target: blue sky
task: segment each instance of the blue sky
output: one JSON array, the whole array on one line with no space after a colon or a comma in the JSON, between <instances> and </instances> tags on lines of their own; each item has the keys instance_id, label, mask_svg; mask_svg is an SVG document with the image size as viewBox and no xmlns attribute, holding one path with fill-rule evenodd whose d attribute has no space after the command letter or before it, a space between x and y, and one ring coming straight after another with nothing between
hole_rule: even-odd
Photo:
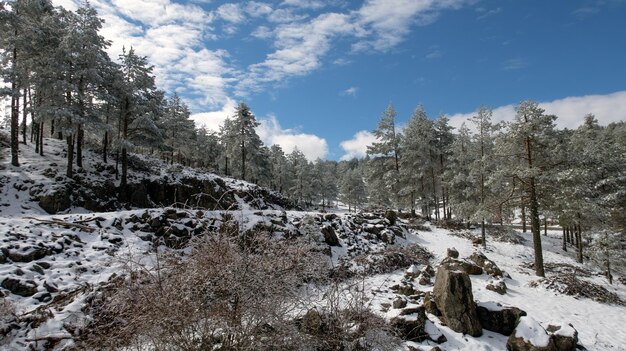
<instances>
[{"instance_id":1,"label":"blue sky","mask_svg":"<svg viewBox=\"0 0 626 351\"><path fill-rule=\"evenodd\" d=\"M458 127L479 105L493 106L495 120L512 119L515 104L525 99L536 99L549 112L559 115L561 127L576 127L586 113L593 112L604 123L626 119L626 1L616 0L593 1L431 0L303 0L253 1L91 0L92 4L106 21L102 34L114 42L109 51L115 58L123 46L133 46L154 65L160 87L170 91L178 91L192 108L196 122L216 130L226 116L231 115L236 103L244 99L262 122L259 133L267 144L278 143L288 152L297 146L311 159L318 157L336 159L362 156L380 114L390 102L396 107L399 123L405 122L418 104L422 104L432 118L445 112ZM55 4L75 9L76 0L54 0Z\"/></svg>"}]
</instances>

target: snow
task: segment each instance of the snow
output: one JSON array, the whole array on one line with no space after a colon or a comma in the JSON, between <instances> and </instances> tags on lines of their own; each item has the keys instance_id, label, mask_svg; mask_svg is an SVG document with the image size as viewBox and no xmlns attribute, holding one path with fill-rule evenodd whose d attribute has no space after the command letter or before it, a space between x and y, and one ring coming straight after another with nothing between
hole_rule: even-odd
<instances>
[{"instance_id":1,"label":"snow","mask_svg":"<svg viewBox=\"0 0 626 351\"><path fill-rule=\"evenodd\" d=\"M31 145L21 147L21 168L12 167L6 158L0 158L0 183L5 185L0 190L0 246L26 255L41 247L59 252L31 262L14 262L0 265L0 281L12 277L37 282L37 294L28 298L8 293L6 299L12 303L19 315L27 315L38 309L51 313L52 317L37 327L17 335L6 345L7 349L24 349L24 340L45 336L69 337L62 325L69 323L79 326L87 318L81 311L87 299L112 277L121 273L129 262L150 268L153 264L153 246L139 237L142 232L133 232L125 221L133 215L140 216L147 211L153 218L165 210L159 209L90 213L83 208L70 208L65 214L49 215L35 202L31 201L27 191L18 189L23 184L42 184L42 191L50 191L57 186L55 178L43 176L41 171L49 168L63 175L63 142L46 138L45 157L35 155ZM572 336L576 327L580 344L591 350L626 351L626 307L601 303L589 299L567 296L541 286L533 287L529 284L539 278L524 265L533 261L532 241L529 234L521 234L528 240L521 244L491 241L487 236L487 248L475 247L468 239L455 235L448 230L430 226L430 231L405 231L404 238L396 237L396 245L418 244L434 254L433 267L445 257L447 248L455 247L462 258L470 256L474 251L482 252L511 277L504 279L509 291L502 296L485 288L491 278L485 274L471 277L474 298L480 306L493 310L514 306L528 312L516 334L538 345L547 342L548 335L542 331L550 325L562 326L554 334ZM403 281L405 273L419 274L425 266L414 264L407 269L366 277L363 282L367 295L367 306L387 319L398 316L401 310L388 307L397 295L388 288ZM485 330L483 336L475 338L457 333L442 324L438 317L429 314L425 330L432 335L443 334L448 340L439 346L442 350L503 350L508 337ZM243 230L248 230L261 223L270 227L272 217L287 216L287 228L293 229L307 216L320 216L317 212L271 210L263 211L254 210L244 199L238 197L239 211L205 211L203 219L221 220L224 213L228 212L238 221ZM331 247L331 261L334 266L351 254L348 248L361 252L378 252L388 245L366 238L356 231L340 239L342 247ZM545 263L562 263L595 271L594 265L577 263L572 252L562 253L560 230L550 231L542 237ZM134 177L169 177L174 182L188 176L212 178L217 176L181 167L171 174L172 167L159 163L157 175L135 173ZM34 299L47 292L43 282L65 293L75 293L67 303L52 304ZM610 286L599 273L583 278L602 286L626 301L626 286L619 283ZM52 225L43 225L40 220L81 221L97 230L91 233ZM91 166L100 161L94 153L85 153L86 180L96 183L103 182L106 176L97 174ZM233 179L223 178L229 187L251 190L251 184ZM425 350L435 345L431 340L420 343L406 342L407 346ZM72 339L62 339L56 349L72 346ZM343 222L355 215L343 211L336 213ZM371 227L381 227L382 220L364 223ZM418 286L424 292L432 291L432 285ZM35 265L50 264L42 273ZM114 245L108 240L120 237L122 241ZM407 309L420 306L409 302ZM121 229L115 226L116 220L122 223ZM411 314L402 318L417 318ZM156 162L145 157L145 162ZM60 293L51 293L53 298Z\"/></svg>"},{"instance_id":2,"label":"snow","mask_svg":"<svg viewBox=\"0 0 626 351\"><path fill-rule=\"evenodd\" d=\"M527 316L521 317L515 332L515 337L521 338L533 345L539 347L547 347L551 339L545 330L540 324L540 323L531 317Z\"/></svg>"}]
</instances>

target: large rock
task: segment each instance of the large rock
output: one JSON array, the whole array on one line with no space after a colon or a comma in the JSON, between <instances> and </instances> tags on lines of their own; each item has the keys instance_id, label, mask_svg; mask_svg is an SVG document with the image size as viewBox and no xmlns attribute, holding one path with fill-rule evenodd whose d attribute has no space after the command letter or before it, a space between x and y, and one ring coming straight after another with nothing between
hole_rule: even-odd
<instances>
[{"instance_id":1,"label":"large rock","mask_svg":"<svg viewBox=\"0 0 626 351\"><path fill-rule=\"evenodd\" d=\"M468 274L462 271L457 270L442 263L438 269L434 286L433 293L437 307L442 312L442 320L454 331L474 336L478 336L482 335L482 328L477 315L473 298L471 282Z\"/></svg>"},{"instance_id":2,"label":"large rock","mask_svg":"<svg viewBox=\"0 0 626 351\"><path fill-rule=\"evenodd\" d=\"M527 315L526 312L515 307L505 307L499 304L493 303L480 303L476 309L479 321L484 329L508 336L514 331L520 317Z\"/></svg>"},{"instance_id":3,"label":"large rock","mask_svg":"<svg viewBox=\"0 0 626 351\"><path fill-rule=\"evenodd\" d=\"M526 317L521 317L519 323L507 341L507 351L556 351L556 348L553 339L539 323L531 317L525 316Z\"/></svg>"},{"instance_id":4,"label":"large rock","mask_svg":"<svg viewBox=\"0 0 626 351\"><path fill-rule=\"evenodd\" d=\"M557 323L550 322L546 329L551 335L552 340L554 341L555 349L558 351L575 351L578 343L578 332L571 324Z\"/></svg>"},{"instance_id":5,"label":"large rock","mask_svg":"<svg viewBox=\"0 0 626 351\"><path fill-rule=\"evenodd\" d=\"M447 266L451 270L459 270L471 275L479 275L483 274L483 269L474 263L463 260L456 259L449 256L442 260L441 266Z\"/></svg>"},{"instance_id":6,"label":"large rock","mask_svg":"<svg viewBox=\"0 0 626 351\"><path fill-rule=\"evenodd\" d=\"M336 234L332 226L327 225L323 227L322 226L321 233L323 234L325 242L330 246L341 246L339 239Z\"/></svg>"},{"instance_id":7,"label":"large rock","mask_svg":"<svg viewBox=\"0 0 626 351\"><path fill-rule=\"evenodd\" d=\"M4 288L8 290L12 293L19 296L28 297L34 295L37 291L37 286L35 282L28 280L19 279L11 278L5 278L0 285Z\"/></svg>"},{"instance_id":8,"label":"large rock","mask_svg":"<svg viewBox=\"0 0 626 351\"><path fill-rule=\"evenodd\" d=\"M65 188L60 188L39 197L39 206L43 209L50 214L55 214L61 211L68 209L71 205L70 192Z\"/></svg>"},{"instance_id":9,"label":"large rock","mask_svg":"<svg viewBox=\"0 0 626 351\"><path fill-rule=\"evenodd\" d=\"M495 262L489 259L483 254L479 252L475 252L468 258L484 270L488 274L495 277L502 277L502 272L500 268L495 264Z\"/></svg>"}]
</instances>

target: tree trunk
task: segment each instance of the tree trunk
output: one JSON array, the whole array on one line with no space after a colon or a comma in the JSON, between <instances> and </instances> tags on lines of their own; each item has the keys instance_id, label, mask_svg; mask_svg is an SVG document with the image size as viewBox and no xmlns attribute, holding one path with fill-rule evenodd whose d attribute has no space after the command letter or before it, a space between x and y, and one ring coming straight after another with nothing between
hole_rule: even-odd
<instances>
[{"instance_id":1,"label":"tree trunk","mask_svg":"<svg viewBox=\"0 0 626 351\"><path fill-rule=\"evenodd\" d=\"M522 229L523 233L525 233L527 232L526 221L526 217L525 204L522 203L521 207L521 211Z\"/></svg>"},{"instance_id":2,"label":"tree trunk","mask_svg":"<svg viewBox=\"0 0 626 351\"><path fill-rule=\"evenodd\" d=\"M84 130L82 127L82 123L77 124L77 137L76 144L77 148L76 161L77 167L81 168L83 167L82 160L82 148L84 140Z\"/></svg>"},{"instance_id":3,"label":"tree trunk","mask_svg":"<svg viewBox=\"0 0 626 351\"><path fill-rule=\"evenodd\" d=\"M22 107L23 111L22 128L22 141L25 146L27 143L26 139L27 135L27 107L26 109L27 103L27 89L25 86L23 89L23 98Z\"/></svg>"},{"instance_id":4,"label":"tree trunk","mask_svg":"<svg viewBox=\"0 0 626 351\"><path fill-rule=\"evenodd\" d=\"M481 228L482 244L483 248L487 249L486 248L486 236L485 221L483 217L481 224Z\"/></svg>"},{"instance_id":5,"label":"tree trunk","mask_svg":"<svg viewBox=\"0 0 626 351\"><path fill-rule=\"evenodd\" d=\"M544 236L547 236L547 217L545 217L544 220Z\"/></svg>"},{"instance_id":6,"label":"tree trunk","mask_svg":"<svg viewBox=\"0 0 626 351\"><path fill-rule=\"evenodd\" d=\"M582 238L581 227L579 223L576 226L577 246L578 249L577 254L577 258L579 263L583 263L583 247Z\"/></svg>"},{"instance_id":7,"label":"tree trunk","mask_svg":"<svg viewBox=\"0 0 626 351\"><path fill-rule=\"evenodd\" d=\"M73 175L73 169L74 147L74 142L73 137L71 133L68 133L67 138L66 136L67 146L67 163L66 176L70 179Z\"/></svg>"},{"instance_id":8,"label":"tree trunk","mask_svg":"<svg viewBox=\"0 0 626 351\"><path fill-rule=\"evenodd\" d=\"M124 143L122 149L122 173L120 185L120 191L123 196L125 196L127 181L128 162L126 142L128 135L128 129L130 109L130 101L128 97L126 97L124 106L123 125L122 134Z\"/></svg>"},{"instance_id":9,"label":"tree trunk","mask_svg":"<svg viewBox=\"0 0 626 351\"><path fill-rule=\"evenodd\" d=\"M51 126L50 133L50 137L54 137L55 133L55 125L54 121L55 122L54 118L52 119L51 120Z\"/></svg>"},{"instance_id":10,"label":"tree trunk","mask_svg":"<svg viewBox=\"0 0 626 351\"><path fill-rule=\"evenodd\" d=\"M12 64L13 70L13 76L11 79L11 136L10 140L11 142L11 165L18 167L19 165L19 155L18 157L19 149L19 102L17 78L17 51L15 46L13 49L13 60ZM15 29L15 36L19 33Z\"/></svg>"},{"instance_id":11,"label":"tree trunk","mask_svg":"<svg viewBox=\"0 0 626 351\"><path fill-rule=\"evenodd\" d=\"M543 257L540 231L539 208L538 201L536 192L535 177L530 175L528 187L530 213L531 219L531 228L535 258L535 266L536 276L545 277L543 262ZM529 170L533 170L531 142L530 137L526 137L526 152Z\"/></svg>"},{"instance_id":12,"label":"tree trunk","mask_svg":"<svg viewBox=\"0 0 626 351\"><path fill-rule=\"evenodd\" d=\"M109 139L108 131L105 131L103 142L103 161L105 165L107 163L108 147L108 137Z\"/></svg>"},{"instance_id":13,"label":"tree trunk","mask_svg":"<svg viewBox=\"0 0 626 351\"><path fill-rule=\"evenodd\" d=\"M567 252L567 237L566 228L564 227L562 227L562 235L563 233L562 242L562 247L563 251Z\"/></svg>"},{"instance_id":14,"label":"tree trunk","mask_svg":"<svg viewBox=\"0 0 626 351\"><path fill-rule=\"evenodd\" d=\"M607 274L607 278L609 282L609 284L611 284L613 283L613 279L611 271L610 258L608 250L607 249L606 256L606 260Z\"/></svg>"}]
</instances>

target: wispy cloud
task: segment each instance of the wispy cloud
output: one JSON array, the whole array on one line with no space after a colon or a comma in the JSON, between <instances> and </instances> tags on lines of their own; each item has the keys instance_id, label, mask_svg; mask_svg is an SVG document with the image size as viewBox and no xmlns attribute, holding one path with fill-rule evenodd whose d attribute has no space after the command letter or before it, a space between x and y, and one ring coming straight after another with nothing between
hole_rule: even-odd
<instances>
[{"instance_id":1,"label":"wispy cloud","mask_svg":"<svg viewBox=\"0 0 626 351\"><path fill-rule=\"evenodd\" d=\"M514 70L519 70L527 67L528 63L526 59L518 57L519 58L515 58L509 59L507 60L502 63L502 69L505 70L509 71Z\"/></svg>"},{"instance_id":2,"label":"wispy cloud","mask_svg":"<svg viewBox=\"0 0 626 351\"><path fill-rule=\"evenodd\" d=\"M443 51L439 48L440 47L436 45L431 47L430 47L428 52L425 57L427 59L434 59L441 58L443 55Z\"/></svg>"},{"instance_id":3,"label":"wispy cloud","mask_svg":"<svg viewBox=\"0 0 626 351\"><path fill-rule=\"evenodd\" d=\"M489 9L483 7L479 7L475 10L478 15L476 19L479 20L483 20L487 18L495 15L502 12L502 8L500 7Z\"/></svg>"},{"instance_id":4,"label":"wispy cloud","mask_svg":"<svg viewBox=\"0 0 626 351\"><path fill-rule=\"evenodd\" d=\"M559 128L576 128L584 122L584 116L589 113L593 113L601 124L605 125L614 122L624 120L626 113L626 91L621 91L610 94L604 95L590 95L564 98L547 102L542 102L538 105L544 109L546 113L558 116L556 123ZM512 104L493 108L493 119L495 122L504 121L510 121L514 120L516 114L515 109L516 105ZM456 128L460 127L462 123L467 121L475 113L459 113L450 116L450 124Z\"/></svg>"},{"instance_id":5,"label":"wispy cloud","mask_svg":"<svg viewBox=\"0 0 626 351\"><path fill-rule=\"evenodd\" d=\"M354 86L353 86L341 91L340 95L349 96L355 97L357 95L359 88Z\"/></svg>"}]
</instances>

